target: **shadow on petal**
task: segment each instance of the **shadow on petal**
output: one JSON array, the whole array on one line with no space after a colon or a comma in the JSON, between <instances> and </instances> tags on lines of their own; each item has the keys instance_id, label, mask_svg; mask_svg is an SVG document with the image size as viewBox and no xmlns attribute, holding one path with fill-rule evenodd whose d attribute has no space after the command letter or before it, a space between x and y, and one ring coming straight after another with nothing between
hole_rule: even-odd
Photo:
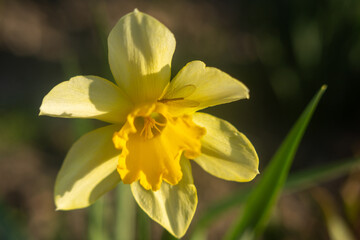
<instances>
[{"instance_id":1,"label":"shadow on petal","mask_svg":"<svg viewBox=\"0 0 360 240\"><path fill-rule=\"evenodd\" d=\"M121 127L117 125L111 125L109 126L97 129L83 136L73 145L65 159L56 180L55 187L55 199L56 205L59 210L67 210L86 207L92 203L98 198L118 184L120 178L116 171L119 155L121 151L114 148L112 141L112 134Z\"/></svg>"}]
</instances>

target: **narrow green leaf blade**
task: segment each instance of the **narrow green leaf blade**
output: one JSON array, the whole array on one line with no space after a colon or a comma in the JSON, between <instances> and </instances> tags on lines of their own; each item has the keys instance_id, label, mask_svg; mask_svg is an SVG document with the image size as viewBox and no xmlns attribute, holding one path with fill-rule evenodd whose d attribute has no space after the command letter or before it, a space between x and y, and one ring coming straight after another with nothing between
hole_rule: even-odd
<instances>
[{"instance_id":1,"label":"narrow green leaf blade","mask_svg":"<svg viewBox=\"0 0 360 240\"><path fill-rule=\"evenodd\" d=\"M328 164L314 167L313 168L299 171L290 175L289 176L285 184L286 193L299 191L310 188L317 185L322 182L325 182L343 175L347 173L351 170L359 166L360 166L360 157L355 158L337 160ZM237 206L242 205L252 188L244 188L233 193L217 201L211 205L203 215L201 215L195 227L191 236L191 240L198 240L197 234L198 235L204 234L206 228L230 209ZM204 237L200 239L207 239Z\"/></svg>"},{"instance_id":2,"label":"narrow green leaf blade","mask_svg":"<svg viewBox=\"0 0 360 240\"><path fill-rule=\"evenodd\" d=\"M229 209L238 205L242 204L248 195L250 188L240 189L242 190L237 191L230 195L225 197L211 205L203 215L199 219L191 235L191 240L202 240L206 239L206 230L208 227L210 225Z\"/></svg>"},{"instance_id":3,"label":"narrow green leaf blade","mask_svg":"<svg viewBox=\"0 0 360 240\"><path fill-rule=\"evenodd\" d=\"M309 188L318 184L340 176L345 174L354 169L358 166L360 166L360 157L354 157L356 158L344 159L339 160L320 166L314 167L310 169L300 171L290 175L285 185L287 192L291 192L298 191Z\"/></svg>"},{"instance_id":4,"label":"narrow green leaf blade","mask_svg":"<svg viewBox=\"0 0 360 240\"><path fill-rule=\"evenodd\" d=\"M235 224L228 232L225 239L238 239L242 236L249 236L254 237L254 234L259 234L263 228L265 223L268 219L272 207L275 203L280 191L285 183L288 173L297 149L313 113L321 97L326 89L324 84L308 105L287 136L273 157L258 184L249 196L246 202L243 214Z\"/></svg>"}]
</instances>

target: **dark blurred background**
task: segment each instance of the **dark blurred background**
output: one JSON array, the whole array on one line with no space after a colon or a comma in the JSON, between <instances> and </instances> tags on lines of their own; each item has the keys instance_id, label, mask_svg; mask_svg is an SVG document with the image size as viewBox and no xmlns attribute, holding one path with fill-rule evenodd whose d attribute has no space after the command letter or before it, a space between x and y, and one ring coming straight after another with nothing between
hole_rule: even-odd
<instances>
[{"instance_id":1,"label":"dark blurred background","mask_svg":"<svg viewBox=\"0 0 360 240\"><path fill-rule=\"evenodd\" d=\"M52 194L55 177L68 150L81 134L103 124L92 120L75 120L38 117L39 109L42 99L55 85L76 75L97 75L112 80L107 60L107 35L118 19L135 8L151 15L166 25L175 35L177 46L173 60L173 76L190 60L202 60L209 66L217 67L243 82L250 90L250 100L244 100L205 110L232 123L251 140L259 155L261 172L301 112L322 84L327 84L328 88L309 126L294 162L292 172L298 171L360 155L359 99L360 79L360 0L348 0L288 1L282 0L234 1L181 1L139 0L133 1L37 0L0 0L0 235L0 239L86 239L87 214L85 210L66 212L55 212ZM335 207L347 201L343 191L355 194L355 204L359 199L359 170L323 184L314 189L282 197L266 239L328 239L323 213L317 205L323 199L332 199ZM247 184L231 183L213 178L193 163L195 181L199 194L199 207L194 221L214 201ZM235 215L230 213L211 227L211 239L219 239L223 234ZM348 224L352 233L360 238L359 205L353 221ZM153 238L157 239L160 228L154 223ZM343 207L337 207L341 217L347 219ZM326 197L314 197L313 191L325 193ZM350 180L355 182L346 190Z\"/></svg>"}]
</instances>

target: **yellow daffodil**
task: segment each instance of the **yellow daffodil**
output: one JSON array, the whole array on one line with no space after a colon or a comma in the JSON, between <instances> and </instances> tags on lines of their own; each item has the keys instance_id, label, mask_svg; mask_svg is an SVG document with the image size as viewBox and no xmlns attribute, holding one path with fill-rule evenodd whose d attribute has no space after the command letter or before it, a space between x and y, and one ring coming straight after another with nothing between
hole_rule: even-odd
<instances>
[{"instance_id":1,"label":"yellow daffodil","mask_svg":"<svg viewBox=\"0 0 360 240\"><path fill-rule=\"evenodd\" d=\"M112 30L108 38L109 58L110 66L116 85L105 79L95 76L77 76L54 87L45 97L40 108L40 115L69 118L94 118L111 124L90 132L79 139L72 147L66 157L55 183L55 202L58 210L68 210L87 207L122 181L126 184L130 184L133 195L139 206L152 218L178 238L184 235L193 217L197 204L197 193L194 185L189 159L193 160L209 173L223 179L241 182L252 180L258 173L258 157L249 140L229 123L208 114L195 112L207 107L230 102L249 97L249 92L245 85L218 69L206 66L202 61L189 62L170 82L171 61L175 48L175 40L173 34L162 24L152 17L136 10L120 19Z\"/></svg>"}]
</instances>

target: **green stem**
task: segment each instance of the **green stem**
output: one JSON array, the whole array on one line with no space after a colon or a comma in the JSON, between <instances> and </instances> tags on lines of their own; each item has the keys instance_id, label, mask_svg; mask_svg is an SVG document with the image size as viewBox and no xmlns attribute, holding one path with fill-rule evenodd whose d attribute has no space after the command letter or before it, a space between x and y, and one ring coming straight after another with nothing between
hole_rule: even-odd
<instances>
[{"instance_id":1,"label":"green stem","mask_svg":"<svg viewBox=\"0 0 360 240\"><path fill-rule=\"evenodd\" d=\"M134 239L135 233L135 203L129 186L122 183L119 183L116 192L116 208L115 240L125 240L130 239L128 240Z\"/></svg>"},{"instance_id":2,"label":"green stem","mask_svg":"<svg viewBox=\"0 0 360 240\"><path fill-rule=\"evenodd\" d=\"M146 214L142 209L138 208L137 215L137 239L140 240L150 240L150 233L151 235L150 228L150 223L149 218Z\"/></svg>"},{"instance_id":3,"label":"green stem","mask_svg":"<svg viewBox=\"0 0 360 240\"><path fill-rule=\"evenodd\" d=\"M98 200L90 207L88 212L89 216L88 221L89 219L88 228L88 239L91 240L105 240L107 239L107 235L104 231L104 221L103 223L104 215L104 198L101 198Z\"/></svg>"}]
</instances>

